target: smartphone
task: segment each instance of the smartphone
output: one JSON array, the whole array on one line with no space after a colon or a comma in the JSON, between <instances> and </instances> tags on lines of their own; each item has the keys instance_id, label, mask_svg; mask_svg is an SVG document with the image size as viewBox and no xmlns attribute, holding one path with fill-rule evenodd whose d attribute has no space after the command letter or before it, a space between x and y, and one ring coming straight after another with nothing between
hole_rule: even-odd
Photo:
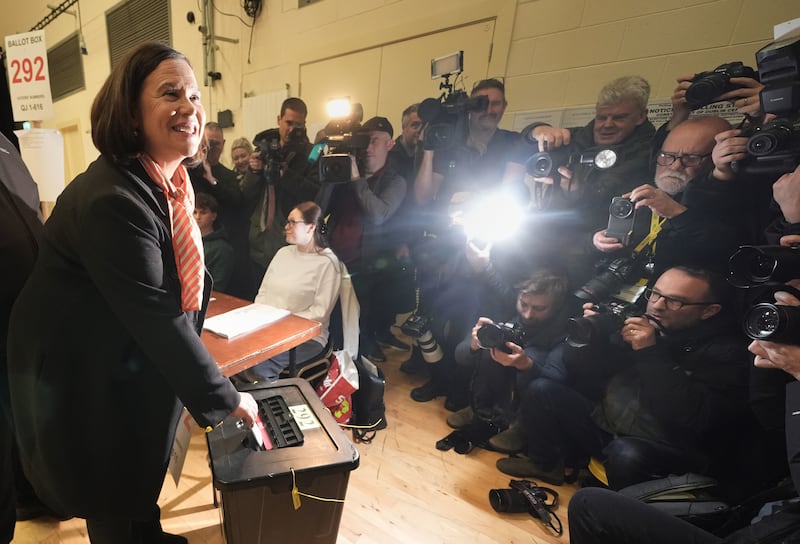
<instances>
[{"instance_id":1,"label":"smartphone","mask_svg":"<svg viewBox=\"0 0 800 544\"><path fill-rule=\"evenodd\" d=\"M636 211L635 204L629 198L621 197L613 197L609 209L609 216L608 227L606 230L606 236L619 239L624 246L628 246L632 240Z\"/></svg>"}]
</instances>

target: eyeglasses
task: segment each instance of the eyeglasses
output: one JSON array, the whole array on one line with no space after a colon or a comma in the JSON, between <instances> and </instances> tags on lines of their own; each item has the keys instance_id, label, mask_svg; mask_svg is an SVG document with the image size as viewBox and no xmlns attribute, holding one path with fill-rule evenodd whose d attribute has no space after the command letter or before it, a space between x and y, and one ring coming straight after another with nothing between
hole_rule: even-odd
<instances>
[{"instance_id":1,"label":"eyeglasses","mask_svg":"<svg viewBox=\"0 0 800 544\"><path fill-rule=\"evenodd\" d=\"M291 224L293 226L297 225L298 224L306 224L306 222L302 220L286 220L285 224L284 222L284 227L285 227Z\"/></svg>"},{"instance_id":2,"label":"eyeglasses","mask_svg":"<svg viewBox=\"0 0 800 544\"><path fill-rule=\"evenodd\" d=\"M685 306L695 306L715 304L715 302L688 302L679 300L662 294L652 288L645 288L644 294L645 298L651 302L655 303L662 299L667 309L675 311L679 310Z\"/></svg>"},{"instance_id":3,"label":"eyeglasses","mask_svg":"<svg viewBox=\"0 0 800 544\"><path fill-rule=\"evenodd\" d=\"M710 156L712 153L700 154L689 154L679 155L662 151L657 155L656 162L662 166L668 166L673 164L677 160L679 160L682 166L687 168L699 166L705 158Z\"/></svg>"}]
</instances>

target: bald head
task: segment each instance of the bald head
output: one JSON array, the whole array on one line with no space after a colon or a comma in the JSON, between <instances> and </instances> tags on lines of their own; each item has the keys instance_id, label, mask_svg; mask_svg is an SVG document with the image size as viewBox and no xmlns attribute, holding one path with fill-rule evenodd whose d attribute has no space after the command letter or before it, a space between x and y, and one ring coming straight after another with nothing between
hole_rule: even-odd
<instances>
[{"instance_id":1,"label":"bald head","mask_svg":"<svg viewBox=\"0 0 800 544\"><path fill-rule=\"evenodd\" d=\"M668 194L673 195L680 193L693 178L707 173L713 166L711 159L711 153L714 147L716 134L730 129L731 125L724 119L714 116L702 116L689 119L681 123L669 133L663 144L658 159L655 181L657 186Z\"/></svg>"}]
</instances>

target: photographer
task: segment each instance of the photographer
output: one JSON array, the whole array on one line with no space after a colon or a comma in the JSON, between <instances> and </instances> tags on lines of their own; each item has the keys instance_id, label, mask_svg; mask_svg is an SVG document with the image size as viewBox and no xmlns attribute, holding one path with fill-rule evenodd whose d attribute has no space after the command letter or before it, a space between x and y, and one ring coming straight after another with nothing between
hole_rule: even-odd
<instances>
[{"instance_id":1,"label":"photographer","mask_svg":"<svg viewBox=\"0 0 800 544\"><path fill-rule=\"evenodd\" d=\"M250 156L250 169L241 183L249 225L250 257L252 261L255 283L252 287L251 300L262 279L268 265L275 254L284 244L283 230L279 220L300 202L313 201L319 188L316 171L307 160L312 146L306 135L305 129L307 106L301 99L292 97L282 103L280 114L277 118L278 127L261 132L252 140L257 149Z\"/></svg>"},{"instance_id":2,"label":"photographer","mask_svg":"<svg viewBox=\"0 0 800 544\"><path fill-rule=\"evenodd\" d=\"M497 465L502 472L518 477L534 477L556 485L575 480L579 469L587 466L590 456L604 460L609 486L612 490L672 474L695 472L712 475L727 451L737 440L737 426L746 406L748 365L744 342L734 323L723 312L728 286L722 278L703 270L678 267L667 269L646 293L648 302L644 315L628 318L609 336L597 335L586 348L569 350L565 358L571 387L543 378L532 381L522 398L520 413L528 435L537 439L528 443L528 458L499 459ZM600 320L618 317L607 313L596 315L587 304L584 313L597 329Z\"/></svg>"},{"instance_id":3,"label":"photographer","mask_svg":"<svg viewBox=\"0 0 800 544\"><path fill-rule=\"evenodd\" d=\"M794 542L800 534L800 515L797 504L770 505L769 514L761 516L751 524L723 538L714 535L697 526L631 497L601 489L583 489L574 495L569 505L569 530L571 544L616 544L620 542L646 542L654 544L682 542L724 543L767 542L770 535L780 535L781 542ZM754 365L762 369L782 370L795 379L785 386L787 399L784 410L786 425L787 454L795 489L800 485L800 467L797 460L800 447L800 429L796 415L800 409L800 387L796 380L800 379L800 346L758 340L754 340L748 348L755 356ZM800 300L787 293L777 292L775 299L778 303L791 306L800 306ZM788 245L791 240L786 239L783 244ZM788 283L796 285L797 280Z\"/></svg>"},{"instance_id":4,"label":"photographer","mask_svg":"<svg viewBox=\"0 0 800 544\"><path fill-rule=\"evenodd\" d=\"M628 253L647 236L654 236L650 242L652 248L653 278L671 266L684 265L726 271L728 258L737 247L736 222L740 220L736 209L737 195L727 184L709 177L713 164L711 158L716 135L730 128L729 123L720 117L705 116L689 119L670 131L656 159L657 164L654 184L640 185L625 195L635 206L635 210L622 219L612 217L609 226L616 220L621 224L617 230L631 229L632 233L629 243L625 245L606 229L596 232L591 240L598 251L615 256Z\"/></svg>"},{"instance_id":5,"label":"photographer","mask_svg":"<svg viewBox=\"0 0 800 544\"><path fill-rule=\"evenodd\" d=\"M407 190L406 182L387 161L388 154L394 145L392 125L385 117L373 117L365 122L357 132L369 135L369 143L362 157L351 156L351 181L340 184L331 183L324 186L318 197L318 202L328 218L329 237L332 248L341 261L345 263L353 278L353 285L361 305L360 324L360 352L377 363L386 360L375 339L375 332L386 328L375 319L379 309L379 294L391 287L387 280L395 263L394 254L394 239L397 227L396 214L404 200ZM358 161L362 166L363 171L359 171Z\"/></svg>"},{"instance_id":6,"label":"photographer","mask_svg":"<svg viewBox=\"0 0 800 544\"><path fill-rule=\"evenodd\" d=\"M467 427L478 419L492 423L498 429L509 428L490 438L489 442L493 449L511 454L523 448L525 437L517 419L517 407L514 401L529 382L538 377L545 377L558 381L566 381L566 372L562 362L568 318L573 308L567 302L567 276L545 269L538 269L517 285L516 313L512 319L499 325L487 317L480 317L472 329L470 336L456 347L455 358L457 363L473 368L470 406L453 413L447 420L448 425L456 429Z\"/></svg>"}]
</instances>

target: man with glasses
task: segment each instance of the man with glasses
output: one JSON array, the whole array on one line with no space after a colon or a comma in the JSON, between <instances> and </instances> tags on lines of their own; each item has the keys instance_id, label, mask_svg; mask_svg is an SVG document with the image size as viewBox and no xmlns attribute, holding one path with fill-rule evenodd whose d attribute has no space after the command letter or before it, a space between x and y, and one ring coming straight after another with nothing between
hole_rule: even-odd
<instances>
[{"instance_id":1,"label":"man with glasses","mask_svg":"<svg viewBox=\"0 0 800 544\"><path fill-rule=\"evenodd\" d=\"M555 485L576 479L577 471L587 466L591 456L604 462L609 487L616 490L637 483L675 474L694 472L716 476L736 438L747 409L747 387L749 360L744 339L723 309L727 303L729 287L721 276L699 268L673 267L664 272L647 292L647 303L644 315L626 318L618 331L592 340L588 347L569 349L564 356L568 374L567 385L542 378L532 381L523 395L520 410L529 440L527 458L498 459L498 469L515 477L536 478ZM602 319L591 306L584 306L584 315Z\"/></svg>"},{"instance_id":2,"label":"man with glasses","mask_svg":"<svg viewBox=\"0 0 800 544\"><path fill-rule=\"evenodd\" d=\"M596 231L592 240L594 247L615 257L628 253L648 235L655 236L649 247L653 252L654 278L669 267L681 264L723 271L727 269L728 257L736 250L737 240L735 223L738 219L736 212L737 192L728 184L709 175L713 168L712 155L716 143L715 136L729 129L729 123L720 117L704 116L686 120L669 132L656 159L657 166L653 184L641 184L625 195L635 203L636 213L631 242L625 247L618 238L606 235L606 229Z\"/></svg>"}]
</instances>

